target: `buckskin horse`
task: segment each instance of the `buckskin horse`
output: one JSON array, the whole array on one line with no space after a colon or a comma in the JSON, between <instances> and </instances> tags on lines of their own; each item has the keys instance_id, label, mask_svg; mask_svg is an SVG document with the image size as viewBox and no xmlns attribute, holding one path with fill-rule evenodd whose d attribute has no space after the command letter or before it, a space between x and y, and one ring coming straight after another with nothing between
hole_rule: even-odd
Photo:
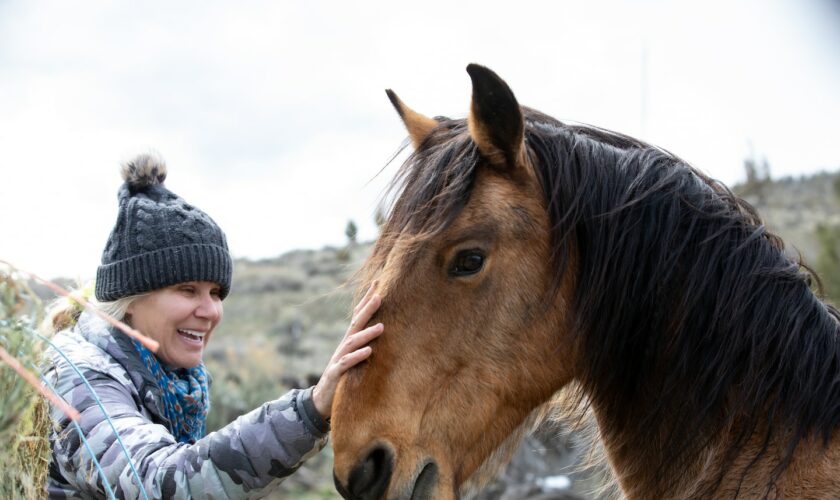
<instances>
[{"instance_id":1,"label":"buckskin horse","mask_svg":"<svg viewBox=\"0 0 840 500\"><path fill-rule=\"evenodd\" d=\"M811 271L785 253L782 241L768 232L751 206L668 151L620 134L589 126L569 125L519 104L507 84L489 69L471 64L472 98L468 119L429 118L409 108L391 91L387 92L408 131L414 150L396 176L394 200L382 234L358 277L362 286L376 281L383 305L373 320L387 326L368 363L347 373L339 385L332 416L336 487L347 499L457 498L506 458L522 431L540 417L563 387L577 387L577 404L591 409L611 468L626 498L722 498L745 497L840 498L840 313L811 292Z\"/></svg>"}]
</instances>

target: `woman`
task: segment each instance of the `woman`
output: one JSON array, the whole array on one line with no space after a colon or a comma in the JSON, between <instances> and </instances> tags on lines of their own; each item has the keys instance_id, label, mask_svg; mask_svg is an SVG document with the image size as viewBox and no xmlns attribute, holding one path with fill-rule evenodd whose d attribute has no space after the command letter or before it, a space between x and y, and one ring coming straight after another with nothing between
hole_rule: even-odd
<instances>
[{"instance_id":1,"label":"woman","mask_svg":"<svg viewBox=\"0 0 840 500\"><path fill-rule=\"evenodd\" d=\"M333 395L342 373L366 359L372 351L366 344L383 332L382 324L364 328L381 303L372 287L355 309L351 325L316 386L306 390L294 390L250 412L220 430L205 436L209 378L202 363L203 352L223 314L223 300L231 289L232 263L223 232L211 218L164 187L166 168L162 161L145 154L124 165L117 221L104 250L95 285L95 295L103 310L160 343L155 354L91 313L54 313L55 348L49 351L52 363L48 376L60 395L81 413L80 427L117 497L173 498L236 498L260 496L268 492L326 444ZM107 488L75 428L60 411L53 409L52 457L47 488L50 498L102 498Z\"/></svg>"}]
</instances>

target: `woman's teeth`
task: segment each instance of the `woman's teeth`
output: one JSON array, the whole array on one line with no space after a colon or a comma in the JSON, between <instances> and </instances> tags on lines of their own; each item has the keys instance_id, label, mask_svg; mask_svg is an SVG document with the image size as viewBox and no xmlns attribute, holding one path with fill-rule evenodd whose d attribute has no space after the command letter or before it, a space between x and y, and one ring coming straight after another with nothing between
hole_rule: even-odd
<instances>
[{"instance_id":1,"label":"woman's teeth","mask_svg":"<svg viewBox=\"0 0 840 500\"><path fill-rule=\"evenodd\" d=\"M182 334L188 337L193 339L198 340L202 339L206 333L189 330L182 329L178 329L177 331Z\"/></svg>"}]
</instances>

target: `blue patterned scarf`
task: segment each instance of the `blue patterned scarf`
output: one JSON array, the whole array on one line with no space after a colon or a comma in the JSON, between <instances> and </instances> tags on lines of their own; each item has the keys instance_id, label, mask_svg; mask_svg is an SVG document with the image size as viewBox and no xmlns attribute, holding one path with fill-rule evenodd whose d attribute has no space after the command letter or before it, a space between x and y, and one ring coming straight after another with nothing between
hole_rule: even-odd
<instances>
[{"instance_id":1,"label":"blue patterned scarf","mask_svg":"<svg viewBox=\"0 0 840 500\"><path fill-rule=\"evenodd\" d=\"M155 379L163 394L164 410L165 415L171 424L170 430L179 443L193 443L204 436L206 427L206 417L210 407L208 386L206 370L203 364L193 368L168 370L163 367L157 357L135 339L133 343L141 358Z\"/></svg>"}]
</instances>

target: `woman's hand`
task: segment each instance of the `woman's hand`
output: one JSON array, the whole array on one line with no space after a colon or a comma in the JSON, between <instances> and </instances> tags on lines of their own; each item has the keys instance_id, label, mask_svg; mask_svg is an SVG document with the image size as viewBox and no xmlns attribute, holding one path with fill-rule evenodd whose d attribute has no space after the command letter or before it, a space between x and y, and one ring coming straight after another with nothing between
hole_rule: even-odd
<instances>
[{"instance_id":1,"label":"woman's hand","mask_svg":"<svg viewBox=\"0 0 840 500\"><path fill-rule=\"evenodd\" d=\"M364 327L381 305L381 299L379 295L374 293L377 284L375 280L353 312L353 316L349 327L329 362L313 391L313 403L320 414L326 419L330 417L332 404L338 382L340 378L347 370L368 358L373 350L367 344L381 334L384 328L381 322L365 329Z\"/></svg>"}]
</instances>

